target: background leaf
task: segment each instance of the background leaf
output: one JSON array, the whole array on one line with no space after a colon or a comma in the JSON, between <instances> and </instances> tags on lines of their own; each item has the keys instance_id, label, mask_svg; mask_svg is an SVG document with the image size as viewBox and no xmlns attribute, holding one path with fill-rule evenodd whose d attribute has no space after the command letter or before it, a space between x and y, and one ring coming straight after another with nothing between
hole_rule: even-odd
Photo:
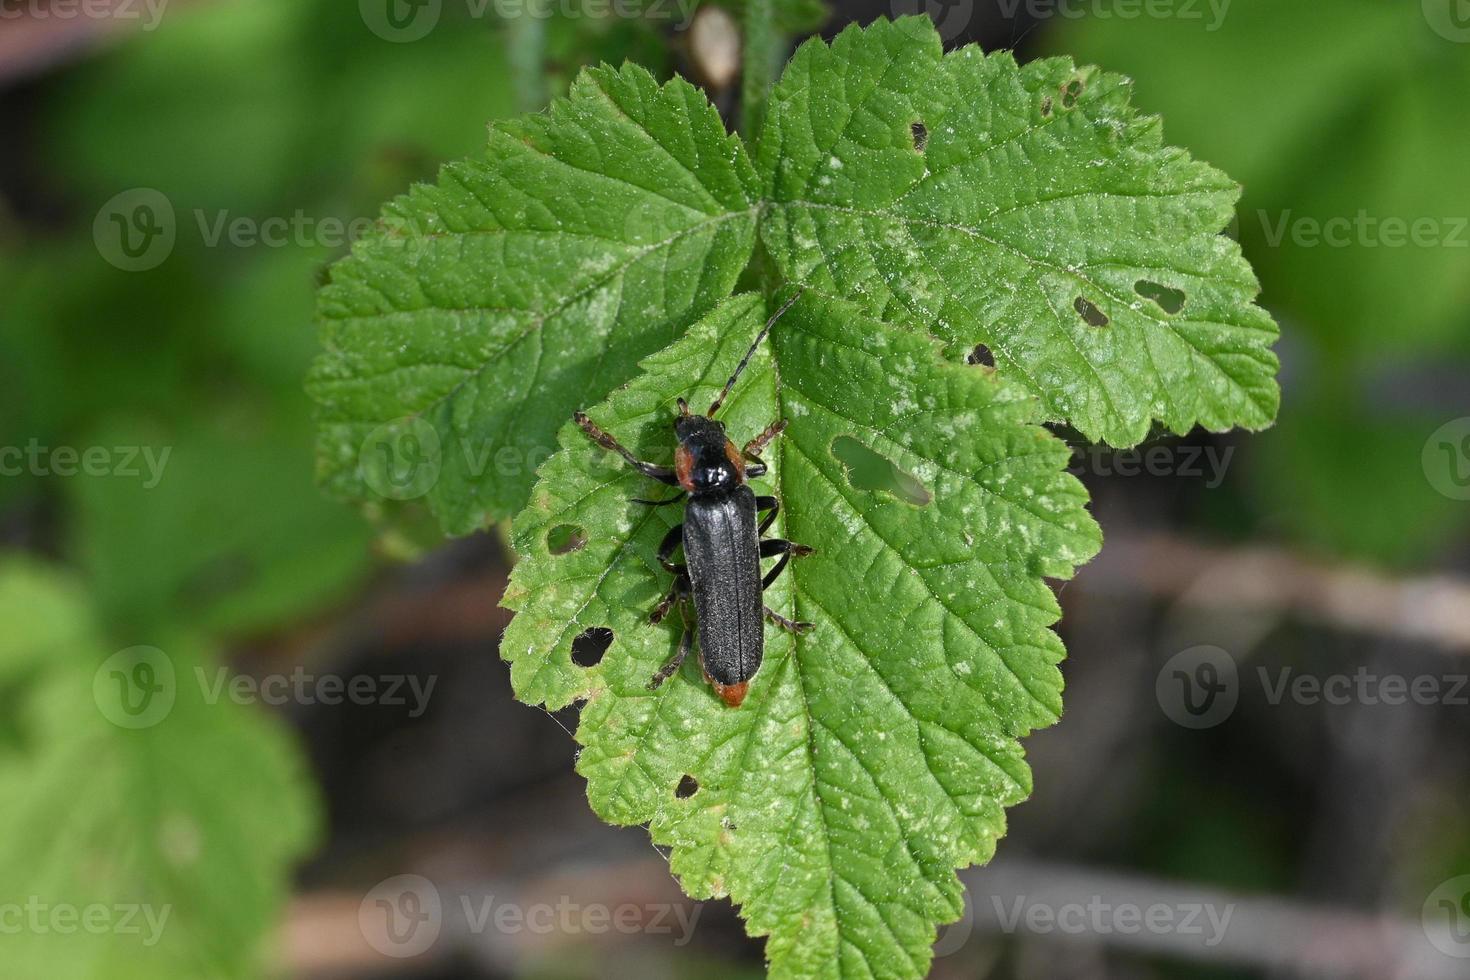
<instances>
[{"instance_id":1,"label":"background leaf","mask_svg":"<svg viewBox=\"0 0 1470 980\"><path fill-rule=\"evenodd\" d=\"M873 316L929 329L960 356L985 343L1001 373L1029 387L1051 410L1094 440L1129 446L1143 439L1155 417L1180 434L1199 424L1213 430L1267 426L1277 411L1273 321L1253 302L1258 284L1235 244L1217 234L1229 223L1239 188L1225 175L1163 144L1160 121L1131 109L1127 79L1055 58L1018 66L1007 52L986 57L973 45L945 55L938 33L926 17L847 28L830 44L810 40L799 49L774 92L756 157L770 205L762 223L762 241L783 276L852 299ZM1173 291L1178 302L1157 302L1152 296Z\"/></svg>"},{"instance_id":2,"label":"background leaf","mask_svg":"<svg viewBox=\"0 0 1470 980\"><path fill-rule=\"evenodd\" d=\"M645 684L677 647L677 626L648 624L647 614L670 584L653 553L680 508L651 509L630 502L651 489L644 480L568 424L512 534L520 555L504 603L517 611L502 646L518 697L554 708L584 700L578 738L592 805L603 818L623 825L649 822L655 842L672 846L671 867L694 897L729 896L742 906L751 933L768 936L773 976L923 975L938 923L959 916L962 890L952 869L987 860L1004 828L1003 807L1027 796L1031 779L1016 738L1059 716L1063 649L1049 627L1060 613L1043 576L1064 578L1100 546L1081 485L1064 473L1068 449L1036 423L1040 408L1024 390L982 369L941 362L929 340L864 317L848 303L807 296L787 313L743 379L723 418L738 444L781 416L792 426L765 454L773 473L756 485L779 492L785 534L815 548L766 594L776 611L817 624L800 639L767 627L766 659L742 708L728 710L702 681L694 658L655 693ZM693 327L681 341L644 362L645 373L590 414L647 458L668 461L675 397L701 404L713 397L760 327L765 305L739 295ZM832 446L839 439L855 440L922 484L932 499L922 506L853 485ZM575 638L592 627L610 627L615 639L599 663L585 668L572 659ZM583 529L586 545L558 555L547 546L569 525ZM682 799L675 790L688 775L699 788Z\"/></svg>"},{"instance_id":3,"label":"background leaf","mask_svg":"<svg viewBox=\"0 0 1470 980\"><path fill-rule=\"evenodd\" d=\"M105 713L111 678L102 676L102 695L94 694L98 672L106 670L107 648L81 590L65 576L31 561L9 557L0 562L0 618L25 626L0 638L0 703L6 706L0 739L0 877L16 905L37 904L46 927L8 930L3 948L9 975L57 979L258 976L267 960L264 939L286 894L289 867L313 841L316 815L294 747L270 720L225 698L210 702L195 667L210 677L208 662L189 640L177 634L158 653L172 669L161 713L140 729L118 727ZM106 908L108 928L82 928L88 908ZM52 913L70 908L77 928L67 932Z\"/></svg>"}]
</instances>

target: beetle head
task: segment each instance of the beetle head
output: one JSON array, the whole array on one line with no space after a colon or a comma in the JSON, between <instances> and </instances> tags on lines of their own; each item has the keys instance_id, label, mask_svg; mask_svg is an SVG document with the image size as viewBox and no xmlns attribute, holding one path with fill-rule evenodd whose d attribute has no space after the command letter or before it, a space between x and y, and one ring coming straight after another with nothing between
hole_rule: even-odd
<instances>
[{"instance_id":1,"label":"beetle head","mask_svg":"<svg viewBox=\"0 0 1470 980\"><path fill-rule=\"evenodd\" d=\"M724 422L702 416L689 414L676 416L673 423L676 436L680 443L694 449L696 444L714 443L722 447L726 439Z\"/></svg>"},{"instance_id":2,"label":"beetle head","mask_svg":"<svg viewBox=\"0 0 1470 980\"><path fill-rule=\"evenodd\" d=\"M695 494L725 490L743 483L744 473L738 454L734 452L722 422L699 415L680 415L674 419L674 428L679 444L676 454L676 470L683 488Z\"/></svg>"}]
</instances>

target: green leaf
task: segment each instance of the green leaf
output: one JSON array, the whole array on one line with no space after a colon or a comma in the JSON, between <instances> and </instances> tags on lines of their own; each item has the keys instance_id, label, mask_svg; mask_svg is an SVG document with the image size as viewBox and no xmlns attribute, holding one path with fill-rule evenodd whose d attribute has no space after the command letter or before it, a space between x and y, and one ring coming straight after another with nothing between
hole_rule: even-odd
<instances>
[{"instance_id":1,"label":"green leaf","mask_svg":"<svg viewBox=\"0 0 1470 980\"><path fill-rule=\"evenodd\" d=\"M84 444L110 448L119 472L69 480L66 486L76 514L70 553L85 572L101 617L108 623L146 631L170 624L208 631L212 635L278 627L347 596L370 570L370 530L357 516L312 492L309 421L251 411L169 430L123 419L90 431Z\"/></svg>"},{"instance_id":2,"label":"green leaf","mask_svg":"<svg viewBox=\"0 0 1470 980\"><path fill-rule=\"evenodd\" d=\"M1029 387L1051 411L1093 439L1128 446L1143 439L1155 417L1182 434L1198 423L1212 430L1265 427L1274 418L1278 401L1273 321L1253 303L1259 286L1235 243L1218 234L1229 222L1239 188L1224 174L1163 143L1160 121L1131 109L1127 79L1052 58L1019 67L1007 52L986 56L973 46L947 54L927 17L844 30L830 45L814 39L800 48L773 93L756 158L768 199L760 236L781 275L851 299L875 317L931 330L957 357L985 343L1001 373ZM1177 312L1147 297L1158 287L1183 293Z\"/></svg>"},{"instance_id":3,"label":"green leaf","mask_svg":"<svg viewBox=\"0 0 1470 980\"><path fill-rule=\"evenodd\" d=\"M695 657L654 693L645 685L676 650L679 629L647 618L671 582L655 560L656 547L682 508L648 508L631 499L661 492L568 423L512 533L520 560L503 601L517 613L501 645L518 697L553 709L581 701L579 770L598 815L617 824L649 823L655 842L672 847L671 867L694 897L728 896L741 905L751 933L767 936L773 976L920 976L926 971L937 924L960 915L963 891L953 869L987 860L1004 828L1003 808L1029 794L1030 778L1017 739L1060 713L1062 644L1049 628L1060 611L1043 577L1065 578L1101 544L1082 486L1066 473L1068 448L1037 424L1041 408L1023 388L983 369L941 361L931 339L869 319L848 303L808 294L776 325L721 414L738 445L781 416L791 427L764 453L772 473L754 483L784 501L775 533L815 547L765 594L776 611L817 625L799 639L767 626L765 660L742 707L727 709L703 681ZM643 361L644 373L589 414L645 459L669 461L675 398L708 404L762 325L764 304L743 294L722 305L669 348ZM907 495L849 475L850 442L906 477ZM571 649L579 634L609 627L615 638L596 666L578 666ZM699 785L686 799L675 793L686 775Z\"/></svg>"},{"instance_id":4,"label":"green leaf","mask_svg":"<svg viewBox=\"0 0 1470 980\"><path fill-rule=\"evenodd\" d=\"M1464 274L1470 183L1443 179L1470 155L1470 103L1442 95L1470 88L1470 45L1454 20L1460 0L1399 4L1344 0L1324 19L1318 5L1300 0L1244 0L1231 5L1215 31L1181 18L1143 18L1127 23L1096 17L1073 22L1052 36L1052 43L1136 75L1141 98L1164 113L1173 134L1241 180L1246 188L1238 229L1276 309L1319 339L1329 360L1353 359L1355 368L1377 369L1387 352L1437 349L1463 336L1470 281ZM1292 43L1308 35L1313 44Z\"/></svg>"},{"instance_id":5,"label":"green leaf","mask_svg":"<svg viewBox=\"0 0 1470 980\"><path fill-rule=\"evenodd\" d=\"M268 962L267 938L289 887L289 868L313 840L315 816L300 758L283 731L269 720L224 698L212 703L195 672L208 664L186 638L175 636L145 654L161 692L144 701L131 691L130 703L145 710L138 716L119 714L113 681L131 676L130 663L111 661L84 594L64 575L23 559L3 556L0 560L0 620L21 626L0 639L0 800L0 880L32 926L6 930L3 945L7 975L72 980L154 980L161 977L246 977L259 975ZM126 719L143 727L122 727L111 719ZM102 926L82 927L100 913Z\"/></svg>"},{"instance_id":6,"label":"green leaf","mask_svg":"<svg viewBox=\"0 0 1470 980\"><path fill-rule=\"evenodd\" d=\"M312 374L311 392L321 405L320 470L329 489L356 499L372 495L358 458L369 436L386 424L389 441L400 431L433 430L435 476L421 492L446 529L462 534L511 513L524 502L534 468L553 448L556 428L590 391L600 395L632 375L638 359L677 338L687 324L729 294L754 245L755 175L744 150L699 91L680 79L661 86L640 67L586 70L548 113L494 126L484 155L446 167L437 185L418 187L386 208L379 232L360 241L320 294L325 353Z\"/></svg>"}]
</instances>

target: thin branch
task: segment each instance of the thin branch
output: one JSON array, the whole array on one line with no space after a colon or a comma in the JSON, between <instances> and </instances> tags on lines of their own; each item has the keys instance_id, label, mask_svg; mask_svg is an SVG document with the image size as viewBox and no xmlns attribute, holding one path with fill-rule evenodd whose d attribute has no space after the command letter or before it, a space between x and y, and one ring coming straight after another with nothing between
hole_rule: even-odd
<instances>
[{"instance_id":1,"label":"thin branch","mask_svg":"<svg viewBox=\"0 0 1470 980\"><path fill-rule=\"evenodd\" d=\"M960 874L969 889L965 918L941 935L939 949L963 942L953 930L1030 935L1039 939L1087 942L1189 960L1295 971L1300 975L1371 980L1444 980L1470 977L1470 962L1441 953L1429 940L1427 926L1406 918L1316 906L1267 895L1246 895L1192 883L1173 883L1144 877L1036 861L1005 859Z\"/></svg>"},{"instance_id":2,"label":"thin branch","mask_svg":"<svg viewBox=\"0 0 1470 980\"><path fill-rule=\"evenodd\" d=\"M1100 557L1078 574L1076 588L1102 594L1144 593L1198 608L1254 610L1370 634L1426 643L1454 653L1470 653L1470 581L1448 576L1396 577L1364 566L1316 561L1284 549L1264 546L1218 547L1164 534L1133 536L1110 534Z\"/></svg>"},{"instance_id":3,"label":"thin branch","mask_svg":"<svg viewBox=\"0 0 1470 980\"><path fill-rule=\"evenodd\" d=\"M785 42L775 23L773 0L746 0L743 22L742 51L743 70L741 104L741 131L748 141L755 139L763 122L770 89L780 69Z\"/></svg>"},{"instance_id":4,"label":"thin branch","mask_svg":"<svg viewBox=\"0 0 1470 980\"><path fill-rule=\"evenodd\" d=\"M533 112L541 110L547 105L549 96L545 66L546 32L546 19L528 6L518 14L509 17L506 33L507 56L518 110L522 112Z\"/></svg>"}]
</instances>

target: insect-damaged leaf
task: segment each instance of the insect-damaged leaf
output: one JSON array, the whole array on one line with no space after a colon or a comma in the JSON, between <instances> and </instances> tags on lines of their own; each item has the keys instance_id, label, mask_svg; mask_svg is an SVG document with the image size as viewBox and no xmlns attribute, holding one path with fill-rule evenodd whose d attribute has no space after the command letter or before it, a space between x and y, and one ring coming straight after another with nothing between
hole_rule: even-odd
<instances>
[{"instance_id":1,"label":"insect-damaged leaf","mask_svg":"<svg viewBox=\"0 0 1470 980\"><path fill-rule=\"evenodd\" d=\"M675 339L687 324L729 294L754 245L755 177L744 149L699 90L679 79L660 87L647 71L631 66L586 70L548 113L494 125L484 155L445 167L437 184L417 187L385 208L379 230L358 243L321 293L319 309L325 349L309 385L321 408L319 467L328 488L349 498L372 499L375 487L363 471L364 444L407 433L429 479L406 486L404 496L424 496L447 531L463 534L523 506L535 466L552 450L557 426L590 391L599 397L632 374L638 359Z\"/></svg>"},{"instance_id":2,"label":"insect-damaged leaf","mask_svg":"<svg viewBox=\"0 0 1470 980\"><path fill-rule=\"evenodd\" d=\"M518 698L556 708L582 700L579 765L597 813L616 824L649 823L655 842L672 847L671 867L695 897L728 895L741 906L752 934L767 936L773 976L919 976L927 967L937 924L961 913L961 888L953 869L988 859L1004 827L1003 807L1026 797L1031 780L1016 738L1059 715L1063 649L1050 629L1059 609L1042 576L1065 578L1100 545L1082 487L1066 472L1068 449L1036 423L1041 409L1023 388L987 372L939 360L929 339L866 318L849 304L808 294L780 320L721 414L738 445L781 416L791 427L764 453L772 472L754 484L784 501L776 532L816 548L766 593L773 609L817 626L799 639L767 625L765 661L742 708L726 708L702 680L695 656L656 692L646 682L677 648L678 618L653 627L647 615L670 585L654 550L683 507L649 508L631 498L669 495L567 425L512 533L520 555L504 602L517 613L502 643ZM588 413L646 459L669 462L676 397L707 405L761 326L766 307L753 296L736 296L690 329L683 339L643 362L644 374ZM921 482L932 498L922 505L854 485L832 445L853 439ZM612 644L593 667L578 666L571 649L577 637L598 626L612 630ZM547 536L567 524L585 529L585 545L557 554Z\"/></svg>"},{"instance_id":3,"label":"insect-damaged leaf","mask_svg":"<svg viewBox=\"0 0 1470 980\"><path fill-rule=\"evenodd\" d=\"M762 220L761 237L782 276L849 298L874 316L931 330L958 359L983 342L993 353L998 371L1036 392L1052 414L1094 439L1125 446L1143 439L1154 417L1181 434L1199 423L1213 430L1263 427L1274 418L1278 401L1272 345L1277 328L1254 302L1258 282L1233 241L1218 234L1230 221L1239 188L1226 175L1163 143L1161 122L1131 109L1129 80L1053 57L1019 67L1007 52L986 56L973 45L944 55L939 36L925 17L844 30L830 45L814 39L800 48L774 91L756 155L769 205ZM1152 300L1149 290L1183 298L1172 310Z\"/></svg>"}]
</instances>

